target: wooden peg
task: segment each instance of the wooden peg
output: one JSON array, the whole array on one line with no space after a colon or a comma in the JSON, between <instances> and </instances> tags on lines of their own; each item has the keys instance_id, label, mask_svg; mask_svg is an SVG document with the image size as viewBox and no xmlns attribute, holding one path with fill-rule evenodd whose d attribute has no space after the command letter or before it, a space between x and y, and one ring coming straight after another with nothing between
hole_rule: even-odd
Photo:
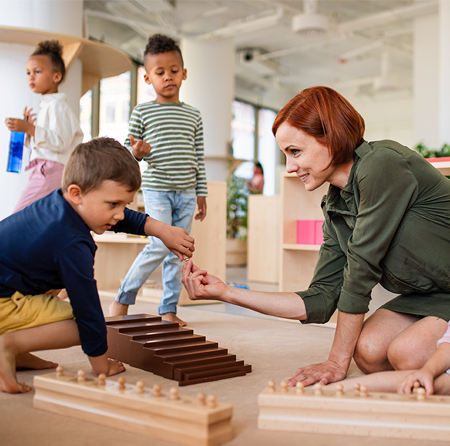
<instances>
[{"instance_id":1,"label":"wooden peg","mask_svg":"<svg viewBox=\"0 0 450 446\"><path fill-rule=\"evenodd\" d=\"M197 395L197 398L200 404L204 406L205 404L206 406L206 394L202 392Z\"/></svg>"},{"instance_id":2,"label":"wooden peg","mask_svg":"<svg viewBox=\"0 0 450 446\"><path fill-rule=\"evenodd\" d=\"M299 394L304 394L304 386L302 382L297 382L296 385L296 393Z\"/></svg>"},{"instance_id":3,"label":"wooden peg","mask_svg":"<svg viewBox=\"0 0 450 446\"><path fill-rule=\"evenodd\" d=\"M210 408L216 408L217 406L217 400L215 395L209 395L207 398L207 406Z\"/></svg>"},{"instance_id":4,"label":"wooden peg","mask_svg":"<svg viewBox=\"0 0 450 446\"><path fill-rule=\"evenodd\" d=\"M274 393L276 389L276 387L275 382L272 380L271 379L268 383L269 391L272 393Z\"/></svg>"},{"instance_id":5,"label":"wooden peg","mask_svg":"<svg viewBox=\"0 0 450 446\"><path fill-rule=\"evenodd\" d=\"M156 383L153 387L153 395L156 399L157 398L161 397L161 386L157 384Z\"/></svg>"},{"instance_id":6,"label":"wooden peg","mask_svg":"<svg viewBox=\"0 0 450 446\"><path fill-rule=\"evenodd\" d=\"M179 392L177 388L173 387L172 387L169 392L169 399L173 401L178 400L179 398Z\"/></svg>"},{"instance_id":7,"label":"wooden peg","mask_svg":"<svg viewBox=\"0 0 450 446\"><path fill-rule=\"evenodd\" d=\"M83 370L79 370L77 374L77 379L78 383L83 383L85 382L85 378L86 372Z\"/></svg>"},{"instance_id":8,"label":"wooden peg","mask_svg":"<svg viewBox=\"0 0 450 446\"><path fill-rule=\"evenodd\" d=\"M336 387L336 396L343 396L344 394L344 386L341 384L337 384Z\"/></svg>"},{"instance_id":9,"label":"wooden peg","mask_svg":"<svg viewBox=\"0 0 450 446\"><path fill-rule=\"evenodd\" d=\"M316 383L314 386L314 394L317 396L319 396L323 394L322 389L322 385L320 383Z\"/></svg>"},{"instance_id":10,"label":"wooden peg","mask_svg":"<svg viewBox=\"0 0 450 446\"><path fill-rule=\"evenodd\" d=\"M280 384L281 389L282 393L287 393L288 391L288 385L286 381L282 381Z\"/></svg>"},{"instance_id":11,"label":"wooden peg","mask_svg":"<svg viewBox=\"0 0 450 446\"><path fill-rule=\"evenodd\" d=\"M126 387L125 386L126 381L125 378L122 377L118 379L119 389L120 390L125 390Z\"/></svg>"},{"instance_id":12,"label":"wooden peg","mask_svg":"<svg viewBox=\"0 0 450 446\"><path fill-rule=\"evenodd\" d=\"M355 383L354 385L354 389L356 393L359 393L361 385L359 383Z\"/></svg>"},{"instance_id":13,"label":"wooden peg","mask_svg":"<svg viewBox=\"0 0 450 446\"><path fill-rule=\"evenodd\" d=\"M367 397L368 395L368 390L366 386L365 385L361 385L360 388L360 397Z\"/></svg>"},{"instance_id":14,"label":"wooden peg","mask_svg":"<svg viewBox=\"0 0 450 446\"><path fill-rule=\"evenodd\" d=\"M140 381L139 380L136 384L136 391L138 395L144 395L144 390L145 386L144 382Z\"/></svg>"},{"instance_id":15,"label":"wooden peg","mask_svg":"<svg viewBox=\"0 0 450 446\"><path fill-rule=\"evenodd\" d=\"M64 367L62 366L58 366L56 369L56 376L59 377L63 376L64 374Z\"/></svg>"},{"instance_id":16,"label":"wooden peg","mask_svg":"<svg viewBox=\"0 0 450 446\"><path fill-rule=\"evenodd\" d=\"M418 394L417 393L418 388L420 388L420 383L419 381L415 381L413 385L412 393L414 394Z\"/></svg>"},{"instance_id":17,"label":"wooden peg","mask_svg":"<svg viewBox=\"0 0 450 446\"><path fill-rule=\"evenodd\" d=\"M106 384L106 375L104 374L100 374L98 377L98 384L100 387L104 387Z\"/></svg>"},{"instance_id":18,"label":"wooden peg","mask_svg":"<svg viewBox=\"0 0 450 446\"><path fill-rule=\"evenodd\" d=\"M421 401L426 399L426 392L424 388L421 387L417 389L417 400Z\"/></svg>"}]
</instances>

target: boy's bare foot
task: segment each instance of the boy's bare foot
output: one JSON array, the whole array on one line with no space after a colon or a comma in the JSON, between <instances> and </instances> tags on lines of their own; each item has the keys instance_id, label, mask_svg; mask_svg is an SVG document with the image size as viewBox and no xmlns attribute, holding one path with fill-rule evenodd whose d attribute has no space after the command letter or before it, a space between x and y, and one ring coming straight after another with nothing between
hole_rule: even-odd
<instances>
[{"instance_id":1,"label":"boy's bare foot","mask_svg":"<svg viewBox=\"0 0 450 446\"><path fill-rule=\"evenodd\" d=\"M187 323L179 318L177 316L175 313L167 313L161 315L162 319L163 320L171 322L177 322L181 328L187 325Z\"/></svg>"},{"instance_id":2,"label":"boy's bare foot","mask_svg":"<svg viewBox=\"0 0 450 446\"><path fill-rule=\"evenodd\" d=\"M116 316L127 315L128 313L128 309L129 305L122 304L114 300L111 304L109 308L109 309L110 316Z\"/></svg>"},{"instance_id":3,"label":"boy's bare foot","mask_svg":"<svg viewBox=\"0 0 450 446\"><path fill-rule=\"evenodd\" d=\"M39 370L46 369L55 368L59 365L54 362L45 360L34 355L30 353L25 353L16 356L16 369L30 369Z\"/></svg>"},{"instance_id":4,"label":"boy's bare foot","mask_svg":"<svg viewBox=\"0 0 450 446\"><path fill-rule=\"evenodd\" d=\"M0 391L8 393L23 393L27 392L31 390L31 386L24 384L23 382L19 383L16 377L16 372L15 355L2 340L0 335Z\"/></svg>"}]
</instances>

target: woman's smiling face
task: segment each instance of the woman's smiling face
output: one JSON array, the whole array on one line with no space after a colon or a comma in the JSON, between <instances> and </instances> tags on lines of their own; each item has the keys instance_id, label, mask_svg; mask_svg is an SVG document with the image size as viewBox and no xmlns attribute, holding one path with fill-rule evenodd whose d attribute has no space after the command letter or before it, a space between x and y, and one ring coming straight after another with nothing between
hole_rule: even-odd
<instances>
[{"instance_id":1,"label":"woman's smiling face","mask_svg":"<svg viewBox=\"0 0 450 446\"><path fill-rule=\"evenodd\" d=\"M278 129L276 135L276 139L281 151L286 155L286 169L288 173L294 173L301 179L305 186L306 190L311 191L316 189L326 182L340 186L334 183L336 172L336 167L330 165L331 157L329 149L325 146L319 143L316 139L302 131L284 122Z\"/></svg>"}]
</instances>

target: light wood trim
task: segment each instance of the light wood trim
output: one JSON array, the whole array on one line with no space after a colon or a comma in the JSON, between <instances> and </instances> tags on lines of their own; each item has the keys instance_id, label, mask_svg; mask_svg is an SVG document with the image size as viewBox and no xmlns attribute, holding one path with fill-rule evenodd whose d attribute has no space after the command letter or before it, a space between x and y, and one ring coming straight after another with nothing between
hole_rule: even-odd
<instances>
[{"instance_id":1,"label":"light wood trim","mask_svg":"<svg viewBox=\"0 0 450 446\"><path fill-rule=\"evenodd\" d=\"M82 90L81 95L83 95L95 85L101 79L118 75L124 72L129 71L132 67L132 61L126 54L108 45L80 37L55 32L32 29L3 26L0 26L0 42L28 45L36 45L41 41L55 39L59 41L63 47L63 57L68 70L76 58L80 59L83 65L82 72Z\"/></svg>"}]
</instances>

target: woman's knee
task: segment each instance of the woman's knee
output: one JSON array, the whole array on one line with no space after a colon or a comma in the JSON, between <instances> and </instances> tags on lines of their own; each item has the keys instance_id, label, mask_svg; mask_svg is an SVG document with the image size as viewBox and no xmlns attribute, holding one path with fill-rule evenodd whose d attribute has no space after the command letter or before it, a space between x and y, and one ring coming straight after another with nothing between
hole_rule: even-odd
<instances>
[{"instance_id":1,"label":"woman's knee","mask_svg":"<svg viewBox=\"0 0 450 446\"><path fill-rule=\"evenodd\" d=\"M387 353L386 348L369 334L364 334L364 331L360 336L357 343L354 354L354 359L358 367L365 374L388 370L390 369L387 359Z\"/></svg>"}]
</instances>

